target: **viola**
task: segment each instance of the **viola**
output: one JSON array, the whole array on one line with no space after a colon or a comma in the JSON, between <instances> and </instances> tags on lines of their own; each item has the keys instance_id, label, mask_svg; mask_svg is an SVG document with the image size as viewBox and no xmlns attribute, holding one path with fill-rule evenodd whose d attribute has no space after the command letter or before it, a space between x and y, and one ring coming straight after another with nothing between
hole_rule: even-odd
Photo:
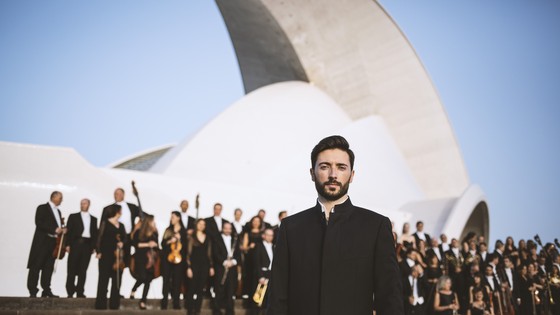
<instances>
[{"instance_id":1,"label":"viola","mask_svg":"<svg viewBox=\"0 0 560 315\"><path fill-rule=\"evenodd\" d=\"M56 245L52 253L53 258L58 259L63 259L66 253L65 246L66 241L65 237L65 233L62 233L56 237ZM62 229L65 229L65 224L64 219L65 218L61 217L61 225Z\"/></svg>"},{"instance_id":2,"label":"viola","mask_svg":"<svg viewBox=\"0 0 560 315\"><path fill-rule=\"evenodd\" d=\"M177 241L173 243L170 244L170 253L169 253L167 258L170 263L175 264L179 264L182 260L182 256L181 252L182 248L182 244L178 238Z\"/></svg>"},{"instance_id":3,"label":"viola","mask_svg":"<svg viewBox=\"0 0 560 315\"><path fill-rule=\"evenodd\" d=\"M117 246L114 252L115 257L115 261L113 265L113 270L118 271L122 271L125 267L124 254L124 250L121 248ZM116 237L117 243L122 241L121 240L120 234L117 234Z\"/></svg>"}]
</instances>

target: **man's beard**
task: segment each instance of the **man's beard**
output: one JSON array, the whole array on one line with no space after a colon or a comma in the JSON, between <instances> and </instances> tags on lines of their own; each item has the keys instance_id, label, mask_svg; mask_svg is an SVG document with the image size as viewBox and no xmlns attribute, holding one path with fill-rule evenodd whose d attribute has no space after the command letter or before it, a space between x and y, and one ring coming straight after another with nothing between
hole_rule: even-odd
<instances>
[{"instance_id":1,"label":"man's beard","mask_svg":"<svg viewBox=\"0 0 560 315\"><path fill-rule=\"evenodd\" d=\"M332 180L327 182L321 183L316 180L315 185L317 191L319 195L329 201L335 201L347 194L349 187L350 180L343 184L335 180ZM326 186L331 184L335 184L340 187L338 192L334 191L330 191Z\"/></svg>"}]
</instances>

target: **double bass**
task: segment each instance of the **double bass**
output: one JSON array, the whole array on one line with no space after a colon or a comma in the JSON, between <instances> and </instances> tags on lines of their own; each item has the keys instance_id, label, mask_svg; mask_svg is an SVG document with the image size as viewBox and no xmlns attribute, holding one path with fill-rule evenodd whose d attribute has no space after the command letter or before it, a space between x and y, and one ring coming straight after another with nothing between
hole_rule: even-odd
<instances>
[{"instance_id":1,"label":"double bass","mask_svg":"<svg viewBox=\"0 0 560 315\"><path fill-rule=\"evenodd\" d=\"M64 217L61 217L61 227L64 231L58 235L56 239L56 244L54 248L52 253L52 257L55 258L55 263L53 271L56 272L58 260L60 260L64 258L66 251L66 240L65 236L66 232L66 228L65 224Z\"/></svg>"},{"instance_id":2,"label":"double bass","mask_svg":"<svg viewBox=\"0 0 560 315\"><path fill-rule=\"evenodd\" d=\"M158 249L151 248L146 252L147 258L145 268L149 269L153 267L154 273L153 275L154 279L161 276L161 256ZM138 232L142 224L145 219L146 215L142 208L139 196L139 194L134 181L131 181L133 193L138 201L139 215L140 219L138 221L135 225L132 234ZM135 269L136 268L135 261L136 252L131 259L130 264L130 271L134 278L136 278Z\"/></svg>"}]
</instances>

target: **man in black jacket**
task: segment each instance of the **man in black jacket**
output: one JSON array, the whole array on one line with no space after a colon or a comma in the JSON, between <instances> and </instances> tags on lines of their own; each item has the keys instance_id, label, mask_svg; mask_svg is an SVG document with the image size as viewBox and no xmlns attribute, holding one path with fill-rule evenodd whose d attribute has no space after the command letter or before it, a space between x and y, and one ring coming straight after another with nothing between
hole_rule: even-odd
<instances>
[{"instance_id":1,"label":"man in black jacket","mask_svg":"<svg viewBox=\"0 0 560 315\"><path fill-rule=\"evenodd\" d=\"M271 267L273 259L274 237L274 233L272 228L266 228L263 234L263 242L257 242L255 248L255 253L254 257L255 261L254 268L255 278L258 279L258 285L268 285L271 275ZM254 315L264 314L268 300L269 290L266 290L261 306L257 305L253 305L249 314ZM251 289L250 292L253 293L256 291L256 287ZM249 297L252 298L253 294Z\"/></svg>"},{"instance_id":2,"label":"man in black jacket","mask_svg":"<svg viewBox=\"0 0 560 315\"><path fill-rule=\"evenodd\" d=\"M67 243L68 259L68 267L66 288L69 297L73 297L75 292L78 297L85 298L84 289L87 271L92 254L96 245L98 232L97 223L97 218L89 214L90 199L82 199L80 203L80 212L71 214L68 219L67 227L68 229ZM76 285L75 279L77 275L78 280Z\"/></svg>"},{"instance_id":3,"label":"man in black jacket","mask_svg":"<svg viewBox=\"0 0 560 315\"><path fill-rule=\"evenodd\" d=\"M41 273L41 286L43 290L42 297L58 297L53 294L51 290L51 281L55 260L53 256L53 251L56 246L57 238L61 234L66 233L66 229L62 227L62 218L61 213L58 207L63 200L63 196L61 192L55 191L51 193L50 201L37 207L35 218L35 223L36 227L29 256L27 267L29 270L27 282L27 286L31 297L36 297L38 291L37 284L39 280L39 273Z\"/></svg>"},{"instance_id":4,"label":"man in black jacket","mask_svg":"<svg viewBox=\"0 0 560 315\"><path fill-rule=\"evenodd\" d=\"M273 260L270 298L268 314L275 315L283 314L298 315L371 315L374 309L378 315L404 315L402 283L397 262L390 220L372 211L354 206L350 201L347 192L354 174L354 153L350 150L348 142L342 136L331 136L320 141L314 148L311 155L311 179L315 182L318 198L316 206L288 217L282 221Z\"/></svg>"},{"instance_id":5,"label":"man in black jacket","mask_svg":"<svg viewBox=\"0 0 560 315\"><path fill-rule=\"evenodd\" d=\"M225 308L227 315L234 315L234 308L233 299L237 285L237 264L241 262L241 258L237 238L232 233L232 224L229 222L223 222L221 235L217 238L212 247L212 251L213 263L215 271L214 282L215 297L213 300L212 306L213 314L222 314L220 309Z\"/></svg>"}]
</instances>

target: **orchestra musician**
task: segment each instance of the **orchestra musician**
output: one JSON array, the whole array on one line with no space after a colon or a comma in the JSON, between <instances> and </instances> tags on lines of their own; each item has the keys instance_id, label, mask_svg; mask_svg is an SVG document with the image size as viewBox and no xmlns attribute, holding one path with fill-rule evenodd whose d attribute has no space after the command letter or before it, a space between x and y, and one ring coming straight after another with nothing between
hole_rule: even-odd
<instances>
[{"instance_id":1,"label":"orchestra musician","mask_svg":"<svg viewBox=\"0 0 560 315\"><path fill-rule=\"evenodd\" d=\"M426 243L424 244L431 244L431 240L430 235L424 232L424 225L423 221L418 221L416 224L416 231L413 235L413 236L415 239L415 243L416 243L418 247L420 240L422 240Z\"/></svg>"},{"instance_id":2,"label":"orchestra musician","mask_svg":"<svg viewBox=\"0 0 560 315\"><path fill-rule=\"evenodd\" d=\"M138 206L124 201L125 196L125 192L123 188L116 188L114 192L114 197L115 203L112 204L105 207L102 212L101 221L106 221L108 218L109 209L115 204L121 206L121 215L119 219L123 226L127 235L127 241L123 242L124 246L125 264L127 267L129 264L131 252L131 246L130 242L131 238L131 234L135 225L136 219L139 217L140 213Z\"/></svg>"},{"instance_id":3,"label":"orchestra musician","mask_svg":"<svg viewBox=\"0 0 560 315\"><path fill-rule=\"evenodd\" d=\"M429 295L426 279L424 276L423 268L419 265L415 265L411 270L409 276L404 279L403 284L404 292L404 296L405 314L410 315L422 315L426 314L426 309L425 305Z\"/></svg>"},{"instance_id":4,"label":"orchestra musician","mask_svg":"<svg viewBox=\"0 0 560 315\"><path fill-rule=\"evenodd\" d=\"M229 222L221 216L222 211L223 207L221 203L215 203L213 207L213 216L205 219L206 223L206 234L214 241L220 238L223 226L224 223Z\"/></svg>"},{"instance_id":5,"label":"orchestra musician","mask_svg":"<svg viewBox=\"0 0 560 315\"><path fill-rule=\"evenodd\" d=\"M184 258L186 255L187 237L187 233L181 220L181 214L178 210L171 213L170 223L165 231L161 242L162 250L161 268L162 270L163 284L162 291L163 297L161 301L161 309L167 309L169 293L171 293L173 306L173 309L180 309L180 291L186 269L186 264Z\"/></svg>"},{"instance_id":6,"label":"orchestra musician","mask_svg":"<svg viewBox=\"0 0 560 315\"><path fill-rule=\"evenodd\" d=\"M85 298L84 289L87 272L91 257L95 249L98 231L97 222L97 218L93 216L89 213L90 199L82 199L80 203L80 212L76 213L70 214L68 218L67 227L68 231L67 236L68 268L66 286L68 297L73 297L74 293L78 298Z\"/></svg>"},{"instance_id":7,"label":"orchestra musician","mask_svg":"<svg viewBox=\"0 0 560 315\"><path fill-rule=\"evenodd\" d=\"M195 229L195 219L191 216L189 216L187 212L189 207L189 204L187 200L182 200L180 204L181 214L181 220L185 229L186 229L188 235L191 235Z\"/></svg>"},{"instance_id":8,"label":"orchestra musician","mask_svg":"<svg viewBox=\"0 0 560 315\"><path fill-rule=\"evenodd\" d=\"M157 261L157 255L159 255L158 246L158 234L153 215L146 215L142 221L139 229L132 234L132 244L135 248L134 261L135 259L135 268L134 272L137 280L137 284L144 284L142 297L139 303L140 309L146 309L146 305L147 297L151 282L154 278L155 274L155 270ZM130 295L134 296L134 292Z\"/></svg>"},{"instance_id":9,"label":"orchestra musician","mask_svg":"<svg viewBox=\"0 0 560 315\"><path fill-rule=\"evenodd\" d=\"M272 228L267 228L263 233L263 237L262 242L256 243L254 258L255 261L253 266L254 268L255 279L257 279L257 283L262 286L267 286L270 279L273 257L273 249L274 233ZM266 290L261 306L253 304L249 314L255 315L264 314L267 304L268 290ZM256 285L249 296L252 299L255 293Z\"/></svg>"},{"instance_id":10,"label":"orchestra musician","mask_svg":"<svg viewBox=\"0 0 560 315\"><path fill-rule=\"evenodd\" d=\"M195 225L197 231L188 237L187 260L187 275L190 280L190 284L188 288L187 297L188 315L200 315L204 289L208 281L209 276L214 276L214 272L212 254L212 241L205 231L207 222L203 219L197 219Z\"/></svg>"},{"instance_id":11,"label":"orchestra musician","mask_svg":"<svg viewBox=\"0 0 560 315\"><path fill-rule=\"evenodd\" d=\"M27 283L27 287L32 298L37 297L38 290L37 286L40 273L40 283L43 291L41 297L54 298L58 297L51 290L51 280L54 267L56 253L53 257L53 252L57 243L57 237L66 233L67 229L62 227L62 218L60 210L58 209L63 199L62 193L58 191L53 191L50 196L50 200L46 203L38 206L36 210L35 221L36 226L30 251L27 267L29 269Z\"/></svg>"},{"instance_id":12,"label":"orchestra musician","mask_svg":"<svg viewBox=\"0 0 560 315\"><path fill-rule=\"evenodd\" d=\"M97 257L99 260L99 275L97 293L95 304L95 309L107 309L107 295L109 280L111 280L111 286L109 304L109 308L114 310L119 309L120 303L120 281L124 264L124 243L126 243L127 235L123 224L119 222L121 215L122 209L119 204L113 204L104 209L106 216L106 220L102 220L100 225L98 238L96 246Z\"/></svg>"},{"instance_id":13,"label":"orchestra musician","mask_svg":"<svg viewBox=\"0 0 560 315\"><path fill-rule=\"evenodd\" d=\"M215 269L214 283L215 297L212 301L212 310L214 315L221 314L221 309L225 308L225 315L234 315L234 306L233 302L237 285L237 265L241 258L237 238L232 233L232 224L226 221L223 225L222 232L219 239L214 242L212 248L213 265Z\"/></svg>"}]
</instances>

